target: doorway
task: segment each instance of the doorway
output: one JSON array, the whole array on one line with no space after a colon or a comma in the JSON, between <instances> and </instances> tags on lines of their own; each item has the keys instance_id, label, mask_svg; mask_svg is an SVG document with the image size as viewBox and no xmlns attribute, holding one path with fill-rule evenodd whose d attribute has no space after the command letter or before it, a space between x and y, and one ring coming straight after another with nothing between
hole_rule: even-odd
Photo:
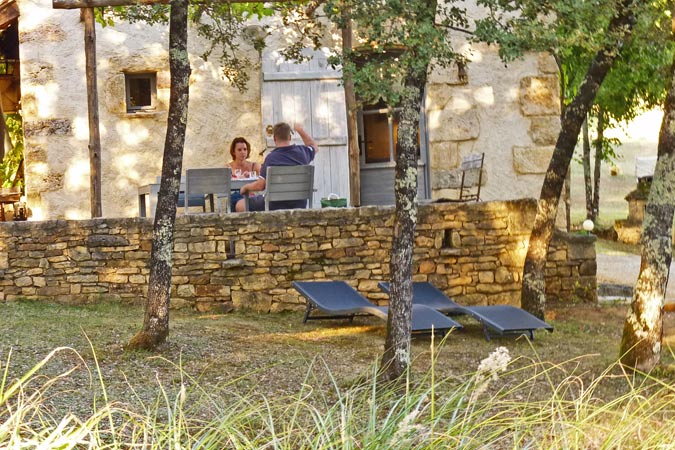
<instances>
[{"instance_id":1,"label":"doorway","mask_svg":"<svg viewBox=\"0 0 675 450\"><path fill-rule=\"evenodd\" d=\"M391 205L395 203L394 191L395 163L397 152L397 143L400 108L391 109L379 104L364 107L359 113L358 128L359 126L361 205ZM421 113L418 131L418 199L426 199L430 197L430 190L428 172L428 150L425 115Z\"/></svg>"}]
</instances>

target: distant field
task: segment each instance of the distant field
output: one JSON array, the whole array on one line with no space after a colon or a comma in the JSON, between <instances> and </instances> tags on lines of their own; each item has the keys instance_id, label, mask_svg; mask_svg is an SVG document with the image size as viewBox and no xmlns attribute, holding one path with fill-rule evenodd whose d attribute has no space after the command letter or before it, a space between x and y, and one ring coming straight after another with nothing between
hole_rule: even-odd
<instances>
[{"instance_id":1,"label":"distant field","mask_svg":"<svg viewBox=\"0 0 675 450\"><path fill-rule=\"evenodd\" d=\"M662 117L661 111L652 110L640 116L628 126L626 130L611 130L611 136L619 138L623 144L615 151L621 158L613 163L620 169L618 175L614 176L610 175L611 165L603 163L601 175L599 225L605 227L611 226L616 219L626 219L628 212L628 205L624 198L636 186L635 171L635 156L657 155L658 134ZM585 217L585 205L583 169L579 162L573 161L571 165L571 199L572 207L571 214L573 226L583 221ZM580 146L575 155L576 160L582 155Z\"/></svg>"}]
</instances>

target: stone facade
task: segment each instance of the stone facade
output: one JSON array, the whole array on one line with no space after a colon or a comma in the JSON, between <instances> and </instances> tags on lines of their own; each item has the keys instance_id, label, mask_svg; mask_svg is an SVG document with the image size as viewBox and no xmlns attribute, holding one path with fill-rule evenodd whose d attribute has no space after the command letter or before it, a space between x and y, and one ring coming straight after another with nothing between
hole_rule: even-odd
<instances>
[{"instance_id":1,"label":"stone facade","mask_svg":"<svg viewBox=\"0 0 675 450\"><path fill-rule=\"evenodd\" d=\"M388 280L393 207L357 208L283 211L260 213L188 215L178 218L176 223L171 301L174 308L188 307L201 311L228 311L248 307L258 311L274 311L303 308L304 302L290 284L293 280L345 279L374 302L386 303L388 297L377 288L378 281ZM68 303L84 303L106 300L141 303L147 294L152 230L151 219L120 218L76 221L12 222L0 223L0 301L12 301L23 298ZM464 304L519 304L523 264L536 203L533 199L460 205L444 203L420 205L414 255L414 280L431 282ZM550 251L546 270L549 293L555 299L566 301L596 301L594 240L562 239L558 236Z\"/></svg>"},{"instance_id":2,"label":"stone facade","mask_svg":"<svg viewBox=\"0 0 675 450\"><path fill-rule=\"evenodd\" d=\"M463 156L477 151L486 153L481 197L487 201L537 197L559 128L558 70L550 54L532 54L504 66L494 46L471 43L461 32L453 36L453 46L468 58L466 66L433 70L427 88L425 119L428 147L429 178L432 198L456 198L459 181L453 174ZM21 13L19 24L21 64L22 108L26 131L25 148L26 193L33 220L90 218L88 131L84 65L83 26L78 10L54 10L50 0L18 0ZM118 22L112 27L97 27L97 70L100 105L103 213L105 217L136 217L136 193L139 186L153 182L160 172L169 98L168 36L167 27ZM282 46L289 30L271 20L268 48L261 56L244 37L239 50L253 61L248 89L241 93L224 78L215 54L207 61L200 56L208 46L191 28L188 41L192 73L190 79L190 99L183 168L222 166L229 161L228 146L234 136L245 136L253 145L252 159L263 160L259 153L265 146L263 112L263 62ZM124 73L151 71L157 73L157 107L152 113L126 113ZM468 1L469 17L478 17L485 12ZM326 38L326 50L336 44Z\"/></svg>"}]
</instances>

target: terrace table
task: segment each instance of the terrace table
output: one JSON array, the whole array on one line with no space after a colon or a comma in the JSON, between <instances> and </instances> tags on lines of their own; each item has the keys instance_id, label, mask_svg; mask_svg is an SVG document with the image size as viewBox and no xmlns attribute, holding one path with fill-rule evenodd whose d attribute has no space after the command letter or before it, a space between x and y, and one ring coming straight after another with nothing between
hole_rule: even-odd
<instances>
[{"instance_id":1,"label":"terrace table","mask_svg":"<svg viewBox=\"0 0 675 450\"><path fill-rule=\"evenodd\" d=\"M153 183L138 187L138 199L139 217L152 217L154 216L157 204L157 200L160 184L158 183ZM256 180L258 178L233 178L231 181L231 190L238 190L244 185ZM184 192L184 187L181 182L181 192Z\"/></svg>"},{"instance_id":2,"label":"terrace table","mask_svg":"<svg viewBox=\"0 0 675 450\"><path fill-rule=\"evenodd\" d=\"M5 221L6 219L4 207L5 204L13 204L20 201L21 193L17 191L18 192L4 192L0 193L0 221Z\"/></svg>"}]
</instances>

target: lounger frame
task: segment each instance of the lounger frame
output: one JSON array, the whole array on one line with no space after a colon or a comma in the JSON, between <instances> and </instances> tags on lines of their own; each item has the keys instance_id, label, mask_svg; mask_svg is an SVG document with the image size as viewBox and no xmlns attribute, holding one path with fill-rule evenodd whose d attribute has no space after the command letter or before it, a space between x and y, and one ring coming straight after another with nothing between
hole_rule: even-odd
<instances>
[{"instance_id":1,"label":"lounger frame","mask_svg":"<svg viewBox=\"0 0 675 450\"><path fill-rule=\"evenodd\" d=\"M428 282L413 282L413 303L419 305L425 305L447 315L468 315L481 323L486 340L490 340L492 335L516 335L527 334L533 341L535 329L543 329L553 332L552 326L520 308L508 305L472 306L464 306L456 303L437 288ZM379 281L378 285L384 292L389 293L389 283Z\"/></svg>"},{"instance_id":2,"label":"lounger frame","mask_svg":"<svg viewBox=\"0 0 675 450\"><path fill-rule=\"evenodd\" d=\"M303 324L310 320L349 319L351 323L356 316L375 316L387 321L388 307L375 305L344 281L319 281L309 282L297 281L292 283L294 287L307 301L307 307L303 319ZM456 328L462 328L461 324L427 306L421 305L413 305L412 316L412 331L416 333L445 333ZM321 311L321 315L313 315L313 311Z\"/></svg>"}]
</instances>

